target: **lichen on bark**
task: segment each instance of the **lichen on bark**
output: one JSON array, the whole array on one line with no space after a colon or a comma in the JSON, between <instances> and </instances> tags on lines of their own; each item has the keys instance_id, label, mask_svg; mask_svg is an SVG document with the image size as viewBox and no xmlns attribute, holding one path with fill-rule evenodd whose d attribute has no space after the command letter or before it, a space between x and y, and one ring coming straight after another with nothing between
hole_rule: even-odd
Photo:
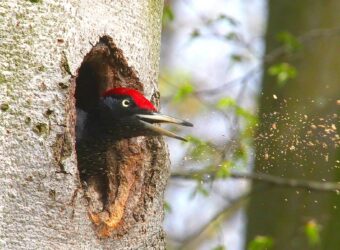
<instances>
[{"instance_id":1,"label":"lichen on bark","mask_svg":"<svg viewBox=\"0 0 340 250\"><path fill-rule=\"evenodd\" d=\"M72 151L60 157L56 157L55 147L58 140L63 136L73 137L72 89L68 82L71 77L69 73L75 75L85 56L101 35L108 34L114 37L118 47L123 49L128 61L135 68L149 98L157 89L157 79L160 38L162 1L158 1L157 13L150 13L150 3L146 1L103 1L45 0L39 3L5 0L0 2L0 101L9 107L6 111L0 110L0 185L2 189L0 196L0 249L164 249L164 234L162 230L162 198L168 171L164 142L159 141L149 147L159 151L148 167L158 173L153 177L146 175L144 179L154 184L142 190L152 196L143 198L149 212L125 234L118 239L98 240L91 223L88 219L86 202L80 189L73 140L71 142ZM33 128L40 124L47 124L48 133L36 133ZM63 54L67 59L69 70L63 68ZM47 110L53 110L50 114L46 115ZM59 171L61 163L64 171Z\"/></svg>"}]
</instances>

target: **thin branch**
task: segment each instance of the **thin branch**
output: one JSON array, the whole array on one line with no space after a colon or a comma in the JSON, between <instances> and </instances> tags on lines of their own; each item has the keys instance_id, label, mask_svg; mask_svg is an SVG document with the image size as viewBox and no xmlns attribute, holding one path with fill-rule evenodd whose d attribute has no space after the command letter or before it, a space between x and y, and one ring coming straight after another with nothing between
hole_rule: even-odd
<instances>
[{"instance_id":1,"label":"thin branch","mask_svg":"<svg viewBox=\"0 0 340 250\"><path fill-rule=\"evenodd\" d=\"M198 229L183 240L178 241L182 245L178 248L182 250L187 249L195 249L200 244L202 240L206 239L206 235L211 235L211 232L216 230L216 225L221 222L225 221L232 217L240 208L242 208L247 201L251 193L246 193L232 201L223 208L211 219L205 224Z\"/></svg>"},{"instance_id":2,"label":"thin branch","mask_svg":"<svg viewBox=\"0 0 340 250\"><path fill-rule=\"evenodd\" d=\"M231 178L238 179L244 179L262 182L272 185L293 188L300 188L309 190L313 191L334 192L340 192L340 183L336 182L323 182L306 180L298 179L285 178L266 174L260 173L238 173L232 172L230 175ZM215 174L207 172L202 172L196 171L198 172L180 173L173 173L170 178L179 179L183 179L192 180L197 179L198 176L210 175L211 176Z\"/></svg>"},{"instance_id":3,"label":"thin branch","mask_svg":"<svg viewBox=\"0 0 340 250\"><path fill-rule=\"evenodd\" d=\"M279 186L283 186L293 188L301 188L316 191L335 192L339 192L340 188L340 183L336 182L323 182L306 180L298 179L285 178L266 174L260 173L232 173L231 176L233 178L244 179L248 179L256 181L264 182L270 184Z\"/></svg>"},{"instance_id":4,"label":"thin branch","mask_svg":"<svg viewBox=\"0 0 340 250\"><path fill-rule=\"evenodd\" d=\"M236 83L243 83L245 82L256 73L260 72L263 64L267 64L273 62L277 58L287 53L287 49L285 45L282 45L268 53L268 54L263 56L260 63L242 76L238 78L234 79L216 87L208 89L199 90L195 91L196 94L201 95L215 95L220 93L228 87ZM340 26L335 28L327 29L320 29L312 30L298 37L297 36L297 41L302 44L306 44L308 42L312 40L320 37L325 38L333 36L338 36L340 33Z\"/></svg>"},{"instance_id":5,"label":"thin branch","mask_svg":"<svg viewBox=\"0 0 340 250\"><path fill-rule=\"evenodd\" d=\"M237 83L244 83L248 81L253 75L261 71L262 64L261 64L257 66L250 70L242 76L238 78L236 78L225 83L216 87L210 88L211 89L206 89L198 90L194 91L194 94L201 96L202 95L214 95L222 93L220 92L222 91L228 87Z\"/></svg>"},{"instance_id":6,"label":"thin branch","mask_svg":"<svg viewBox=\"0 0 340 250\"><path fill-rule=\"evenodd\" d=\"M208 237L212 238L216 230L216 226L220 223L224 222L233 217L248 201L251 196L257 193L266 191L268 187L257 187L257 188L243 194L236 198L232 200L211 218L208 222L197 229L183 240L175 239L171 240L175 242L181 246L176 249L180 250L191 249L197 249L200 244Z\"/></svg>"},{"instance_id":7,"label":"thin branch","mask_svg":"<svg viewBox=\"0 0 340 250\"><path fill-rule=\"evenodd\" d=\"M262 192L264 187L265 188L269 186L262 186L248 192L235 199L222 209L207 223L202 226L183 240L174 240L181 245L178 249L194 249L209 235L213 232L219 222L225 221L229 218L243 206L251 195L260 191ZM317 191L332 192L338 193L340 189L340 183L332 182L323 182L303 180L284 178L261 173L238 173L232 172L229 177L236 179L244 179L263 182L267 184L279 187L300 188ZM194 180L198 177L204 177L204 175L209 175L214 178L216 174L205 171L196 171L198 172L180 173L174 173L170 176L174 179Z\"/></svg>"}]
</instances>

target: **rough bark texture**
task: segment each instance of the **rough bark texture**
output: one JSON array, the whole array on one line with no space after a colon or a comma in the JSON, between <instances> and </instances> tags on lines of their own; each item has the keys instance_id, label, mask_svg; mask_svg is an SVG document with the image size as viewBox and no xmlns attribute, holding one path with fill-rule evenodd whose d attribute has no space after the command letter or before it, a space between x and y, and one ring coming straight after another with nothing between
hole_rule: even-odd
<instances>
[{"instance_id":1,"label":"rough bark texture","mask_svg":"<svg viewBox=\"0 0 340 250\"><path fill-rule=\"evenodd\" d=\"M135 69L147 97L158 96L156 84L159 56L162 1L85 1L68 0L60 1L44 0L40 2L4 0L0 2L0 186L0 249L164 249L164 234L162 229L163 209L163 193L168 175L168 162L164 144L160 138L146 140L142 137L114 146L124 148L130 143L141 146L132 150L132 155L141 153L147 157L140 166L145 170L138 178L137 192L149 194L132 202L124 211L128 214L138 214L140 218L128 215L129 227L110 238L100 239L96 234L97 229L88 217L88 203L80 186L74 143L74 107L72 77L70 73L75 76L85 56L100 37L106 34L112 37L117 46L122 50L129 65ZM116 158L112 157L113 162L117 164Z\"/></svg>"}]
</instances>

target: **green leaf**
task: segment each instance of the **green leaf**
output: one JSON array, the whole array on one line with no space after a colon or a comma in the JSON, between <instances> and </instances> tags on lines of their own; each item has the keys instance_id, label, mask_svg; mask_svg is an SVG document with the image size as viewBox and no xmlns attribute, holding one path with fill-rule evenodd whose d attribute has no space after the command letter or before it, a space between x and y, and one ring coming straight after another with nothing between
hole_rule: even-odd
<instances>
[{"instance_id":1,"label":"green leaf","mask_svg":"<svg viewBox=\"0 0 340 250\"><path fill-rule=\"evenodd\" d=\"M199 180L197 183L196 189L195 187L194 191L190 194L190 197L191 199L195 197L198 194L200 194L204 196L209 196L209 192L203 185Z\"/></svg>"},{"instance_id":2,"label":"green leaf","mask_svg":"<svg viewBox=\"0 0 340 250\"><path fill-rule=\"evenodd\" d=\"M175 102L180 102L187 97L194 91L194 86L189 83L185 83L180 86L179 87L177 92L173 99L174 99Z\"/></svg>"},{"instance_id":3,"label":"green leaf","mask_svg":"<svg viewBox=\"0 0 340 250\"><path fill-rule=\"evenodd\" d=\"M198 29L195 29L191 32L190 37L193 39L198 37L202 34L201 33Z\"/></svg>"},{"instance_id":4,"label":"green leaf","mask_svg":"<svg viewBox=\"0 0 340 250\"><path fill-rule=\"evenodd\" d=\"M296 77L297 73L297 71L295 67L287 63L279 63L269 67L268 72L269 75L274 76L277 78L277 82L279 86L283 86L288 80L293 79Z\"/></svg>"},{"instance_id":5,"label":"green leaf","mask_svg":"<svg viewBox=\"0 0 340 250\"><path fill-rule=\"evenodd\" d=\"M245 118L248 122L254 122L256 120L256 116L251 113L245 109L239 106L236 106L236 114L241 117Z\"/></svg>"},{"instance_id":6,"label":"green leaf","mask_svg":"<svg viewBox=\"0 0 340 250\"><path fill-rule=\"evenodd\" d=\"M237 115L246 119L247 121L252 122L256 120L256 116L255 116L245 109L238 105L234 99L229 97L224 97L226 98L222 98L217 102L216 107L220 109L230 108L234 108L235 110L236 115Z\"/></svg>"},{"instance_id":7,"label":"green leaf","mask_svg":"<svg viewBox=\"0 0 340 250\"><path fill-rule=\"evenodd\" d=\"M237 20L231 17L224 14L220 14L217 19L218 20L224 20L228 21L230 25L235 26L237 26L239 23Z\"/></svg>"},{"instance_id":8,"label":"green leaf","mask_svg":"<svg viewBox=\"0 0 340 250\"><path fill-rule=\"evenodd\" d=\"M167 202L165 200L163 206L166 213L171 213L172 212L172 208L170 204Z\"/></svg>"},{"instance_id":9,"label":"green leaf","mask_svg":"<svg viewBox=\"0 0 340 250\"><path fill-rule=\"evenodd\" d=\"M237 62L241 62L245 60L245 56L244 56L240 54L233 54L230 56L232 61Z\"/></svg>"},{"instance_id":10,"label":"green leaf","mask_svg":"<svg viewBox=\"0 0 340 250\"><path fill-rule=\"evenodd\" d=\"M226 249L223 245L219 245L217 246L212 249L213 250L226 250Z\"/></svg>"},{"instance_id":11,"label":"green leaf","mask_svg":"<svg viewBox=\"0 0 340 250\"><path fill-rule=\"evenodd\" d=\"M235 100L234 99L229 97L224 97L226 98L222 98L217 102L216 106L218 106L216 107L222 109L231 107L235 107L237 105Z\"/></svg>"},{"instance_id":12,"label":"green leaf","mask_svg":"<svg viewBox=\"0 0 340 250\"><path fill-rule=\"evenodd\" d=\"M191 152L190 150L190 155L193 159L197 160L201 160L209 157L206 156L209 155L213 154L214 150L208 143L195 137L194 137L191 136L186 139L192 144Z\"/></svg>"},{"instance_id":13,"label":"green leaf","mask_svg":"<svg viewBox=\"0 0 340 250\"><path fill-rule=\"evenodd\" d=\"M196 189L198 190L196 191L204 196L209 196L209 191L205 188L204 188L202 184L199 184Z\"/></svg>"},{"instance_id":14,"label":"green leaf","mask_svg":"<svg viewBox=\"0 0 340 250\"><path fill-rule=\"evenodd\" d=\"M226 178L230 176L230 171L233 166L233 163L229 161L224 161L219 167L216 173L216 177L219 178L225 179Z\"/></svg>"},{"instance_id":15,"label":"green leaf","mask_svg":"<svg viewBox=\"0 0 340 250\"><path fill-rule=\"evenodd\" d=\"M305 233L307 237L308 241L311 246L315 246L320 244L321 240L320 239L320 226L314 220L309 220L305 226Z\"/></svg>"},{"instance_id":16,"label":"green leaf","mask_svg":"<svg viewBox=\"0 0 340 250\"><path fill-rule=\"evenodd\" d=\"M276 37L278 41L284 45L290 53L291 52L295 52L301 48L302 46L301 44L296 37L289 32L285 31L281 32L279 32Z\"/></svg>"},{"instance_id":17,"label":"green leaf","mask_svg":"<svg viewBox=\"0 0 340 250\"><path fill-rule=\"evenodd\" d=\"M163 26L165 26L169 24L170 22L174 20L175 16L173 12L172 7L168 4L164 6L163 11L163 16L162 20Z\"/></svg>"},{"instance_id":18,"label":"green leaf","mask_svg":"<svg viewBox=\"0 0 340 250\"><path fill-rule=\"evenodd\" d=\"M249 243L248 248L248 250L268 250L273 248L274 242L272 238L271 237L263 236L257 236Z\"/></svg>"},{"instance_id":19,"label":"green leaf","mask_svg":"<svg viewBox=\"0 0 340 250\"><path fill-rule=\"evenodd\" d=\"M235 149L234 155L234 159L237 160L241 160L245 162L248 160L248 154L247 150L243 144L239 144L241 145L239 147Z\"/></svg>"},{"instance_id":20,"label":"green leaf","mask_svg":"<svg viewBox=\"0 0 340 250\"><path fill-rule=\"evenodd\" d=\"M240 41L239 34L235 32L231 32L227 34L223 37L227 40L230 41Z\"/></svg>"}]
</instances>

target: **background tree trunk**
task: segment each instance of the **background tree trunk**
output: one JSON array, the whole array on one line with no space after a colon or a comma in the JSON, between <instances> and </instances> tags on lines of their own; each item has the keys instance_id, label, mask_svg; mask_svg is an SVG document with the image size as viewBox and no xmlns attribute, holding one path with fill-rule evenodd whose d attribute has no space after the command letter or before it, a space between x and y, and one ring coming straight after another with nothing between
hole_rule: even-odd
<instances>
[{"instance_id":1,"label":"background tree trunk","mask_svg":"<svg viewBox=\"0 0 340 250\"><path fill-rule=\"evenodd\" d=\"M296 67L298 74L296 79L290 81L283 87L278 86L274 78L264 74L262 93L260 100L260 109L259 114L260 124L256 138L256 152L255 171L268 173L283 177L321 181L338 181L339 171L335 160L339 160L339 150L336 146L334 134L339 128L338 107L336 103L339 98L340 88L339 31L337 27L340 22L339 11L340 1L287 1L273 0L268 2L269 13L266 40L267 53L278 47L277 34L285 30L296 36L310 34L309 38L305 37L303 47L291 57L280 57L274 63L288 62ZM256 191L251 197L248 209L248 217L247 240L251 240L257 235L271 236L275 241L275 249L337 249L340 243L338 235L339 229L339 196L335 194L283 188L268 186L262 183L254 182L253 187ZM313 220L322 226L321 244L313 246L309 244L305 232L305 224ZM337 34L328 30L337 28ZM327 133L326 129L331 129L332 133Z\"/></svg>"},{"instance_id":2,"label":"background tree trunk","mask_svg":"<svg viewBox=\"0 0 340 250\"><path fill-rule=\"evenodd\" d=\"M163 2L151 0L147 1L90 1L86 0L78 1L65 0L61 1L44 0L40 1L14 1L6 0L0 2L0 184L0 249L164 249L164 234L162 229L163 211L163 193L169 172L168 156L162 139L155 139L153 143L153 160L146 164L150 171L146 173L144 182L153 183L148 186L143 186L142 192L148 192L148 199L144 199L145 212L143 220L137 221L125 234L107 239L99 239L88 217L86 203L80 185L74 147L74 103L72 94L74 89L70 74L76 75L84 57L101 36L106 34L112 37L118 48L122 49L129 65L135 67L147 98L157 91L157 82L160 42L161 18Z\"/></svg>"}]
</instances>

